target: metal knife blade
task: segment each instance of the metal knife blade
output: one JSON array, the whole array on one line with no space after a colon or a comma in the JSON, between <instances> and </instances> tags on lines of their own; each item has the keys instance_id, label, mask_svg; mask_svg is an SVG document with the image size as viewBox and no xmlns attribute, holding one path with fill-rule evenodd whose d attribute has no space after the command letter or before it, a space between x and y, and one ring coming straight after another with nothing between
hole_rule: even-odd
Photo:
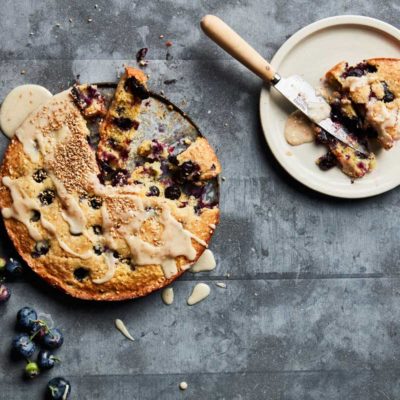
<instances>
[{"instance_id":1,"label":"metal knife blade","mask_svg":"<svg viewBox=\"0 0 400 400\"><path fill-rule=\"evenodd\" d=\"M329 115L329 105L322 96L317 94L314 88L300 76L294 75L286 78L278 78L273 84L277 90L310 119L330 134L342 142L351 147L355 150L363 154L368 155L369 151L361 144L350 135L346 128L339 124L332 121ZM323 111L318 113L316 110ZM326 109L328 112L323 113Z\"/></svg>"}]
</instances>

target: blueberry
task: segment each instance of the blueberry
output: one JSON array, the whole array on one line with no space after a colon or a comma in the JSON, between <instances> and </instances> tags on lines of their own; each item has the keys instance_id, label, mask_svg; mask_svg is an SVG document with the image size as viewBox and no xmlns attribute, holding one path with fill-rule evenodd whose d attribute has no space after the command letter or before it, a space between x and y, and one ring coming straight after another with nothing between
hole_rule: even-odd
<instances>
[{"instance_id":1,"label":"blueberry","mask_svg":"<svg viewBox=\"0 0 400 400\"><path fill-rule=\"evenodd\" d=\"M127 184L128 183L129 173L130 172L125 169L117 169L112 176L111 182L112 186L123 186Z\"/></svg>"},{"instance_id":2,"label":"blueberry","mask_svg":"<svg viewBox=\"0 0 400 400\"><path fill-rule=\"evenodd\" d=\"M170 186L165 189L165 197L172 200L176 200L180 198L181 192L178 186L174 185Z\"/></svg>"},{"instance_id":3,"label":"blueberry","mask_svg":"<svg viewBox=\"0 0 400 400\"><path fill-rule=\"evenodd\" d=\"M185 175L189 175L191 173L195 170L195 164L191 161L184 161L180 167L182 171Z\"/></svg>"},{"instance_id":4,"label":"blueberry","mask_svg":"<svg viewBox=\"0 0 400 400\"><path fill-rule=\"evenodd\" d=\"M33 258L37 258L43 255L47 254L50 248L50 242L47 240L43 240L36 242L36 243L33 250L31 254Z\"/></svg>"},{"instance_id":5,"label":"blueberry","mask_svg":"<svg viewBox=\"0 0 400 400\"><path fill-rule=\"evenodd\" d=\"M102 226L98 225L95 225L92 227L95 234L97 235L101 235L102 233Z\"/></svg>"},{"instance_id":6,"label":"blueberry","mask_svg":"<svg viewBox=\"0 0 400 400\"><path fill-rule=\"evenodd\" d=\"M384 96L382 100L386 103L388 102L392 102L395 98L394 94L390 91L386 82L382 82L382 83L384 90Z\"/></svg>"},{"instance_id":7,"label":"blueberry","mask_svg":"<svg viewBox=\"0 0 400 400\"><path fill-rule=\"evenodd\" d=\"M25 368L25 374L27 377L32 379L39 375L40 371L38 364L35 362L28 362Z\"/></svg>"},{"instance_id":8,"label":"blueberry","mask_svg":"<svg viewBox=\"0 0 400 400\"><path fill-rule=\"evenodd\" d=\"M39 211L35 210L33 210L31 219L29 220L32 222L36 222L40 220L41 215Z\"/></svg>"},{"instance_id":9,"label":"blueberry","mask_svg":"<svg viewBox=\"0 0 400 400\"><path fill-rule=\"evenodd\" d=\"M148 50L148 48L141 48L136 54L136 61L139 62L144 60L147 54Z\"/></svg>"},{"instance_id":10,"label":"blueberry","mask_svg":"<svg viewBox=\"0 0 400 400\"><path fill-rule=\"evenodd\" d=\"M138 81L135 77L129 77L125 82L124 87L125 91L130 92L135 96L142 100L146 99L150 97L149 93L145 86Z\"/></svg>"},{"instance_id":11,"label":"blueberry","mask_svg":"<svg viewBox=\"0 0 400 400\"><path fill-rule=\"evenodd\" d=\"M44 181L47 177L48 175L46 171L47 170L41 169L37 169L32 176L34 180L38 183L40 183Z\"/></svg>"},{"instance_id":12,"label":"blueberry","mask_svg":"<svg viewBox=\"0 0 400 400\"><path fill-rule=\"evenodd\" d=\"M333 153L332 152L328 152L328 153L322 156L317 160L317 164L321 170L325 171L330 169L337 165L337 160Z\"/></svg>"},{"instance_id":13,"label":"blueberry","mask_svg":"<svg viewBox=\"0 0 400 400\"><path fill-rule=\"evenodd\" d=\"M45 189L43 192L39 193L38 197L42 205L50 205L53 201L55 197L55 191L51 189Z\"/></svg>"},{"instance_id":14,"label":"blueberry","mask_svg":"<svg viewBox=\"0 0 400 400\"><path fill-rule=\"evenodd\" d=\"M37 362L38 365L41 370L47 370L52 368L59 359L52 354L47 350L42 350L38 353Z\"/></svg>"},{"instance_id":15,"label":"blueberry","mask_svg":"<svg viewBox=\"0 0 400 400\"><path fill-rule=\"evenodd\" d=\"M12 344L12 351L17 355L23 358L27 359L32 356L36 349L36 347L34 343L30 338L28 334L24 333L21 333L16 335L13 339Z\"/></svg>"},{"instance_id":16,"label":"blueberry","mask_svg":"<svg viewBox=\"0 0 400 400\"><path fill-rule=\"evenodd\" d=\"M157 186L150 186L149 189L148 193L145 195L150 196L159 196L160 192Z\"/></svg>"},{"instance_id":17,"label":"blueberry","mask_svg":"<svg viewBox=\"0 0 400 400\"><path fill-rule=\"evenodd\" d=\"M60 330L56 328L55 328L48 330L44 336L42 342L44 347L48 349L56 349L62 346L64 339L62 334Z\"/></svg>"},{"instance_id":18,"label":"blueberry","mask_svg":"<svg viewBox=\"0 0 400 400\"><path fill-rule=\"evenodd\" d=\"M95 244L97 245L93 246L93 250L96 255L101 255L104 251L104 247L100 244Z\"/></svg>"},{"instance_id":19,"label":"blueberry","mask_svg":"<svg viewBox=\"0 0 400 400\"><path fill-rule=\"evenodd\" d=\"M22 276L23 272L23 268L20 262L12 258L11 258L7 261L6 265L5 270L7 278L11 280Z\"/></svg>"},{"instance_id":20,"label":"blueberry","mask_svg":"<svg viewBox=\"0 0 400 400\"><path fill-rule=\"evenodd\" d=\"M112 121L116 126L122 130L131 130L134 125L134 120L133 122L130 118L122 117L114 117L112 120Z\"/></svg>"},{"instance_id":21,"label":"blueberry","mask_svg":"<svg viewBox=\"0 0 400 400\"><path fill-rule=\"evenodd\" d=\"M57 377L50 380L47 385L46 392L46 398L50 400L67 400L69 397L71 390L71 386L69 382L69 381L64 378L60 377Z\"/></svg>"},{"instance_id":22,"label":"blueberry","mask_svg":"<svg viewBox=\"0 0 400 400\"><path fill-rule=\"evenodd\" d=\"M168 160L171 164L176 165L178 165L179 161L178 161L176 156L174 155L170 155L168 156Z\"/></svg>"},{"instance_id":23,"label":"blueberry","mask_svg":"<svg viewBox=\"0 0 400 400\"><path fill-rule=\"evenodd\" d=\"M131 258L127 257L123 257L125 258L121 258L120 261L120 262L129 266L133 265L132 264L132 262Z\"/></svg>"},{"instance_id":24,"label":"blueberry","mask_svg":"<svg viewBox=\"0 0 400 400\"><path fill-rule=\"evenodd\" d=\"M33 324L38 320L38 316L36 311L30 307L27 307L27 306L20 309L17 314L17 327L22 330L27 332L31 332L33 327Z\"/></svg>"},{"instance_id":25,"label":"blueberry","mask_svg":"<svg viewBox=\"0 0 400 400\"><path fill-rule=\"evenodd\" d=\"M195 181L199 179L200 177L200 171L199 173L200 168L198 164L194 163L191 161L184 161L174 172L174 179L179 183L183 183L186 181L191 180Z\"/></svg>"},{"instance_id":26,"label":"blueberry","mask_svg":"<svg viewBox=\"0 0 400 400\"><path fill-rule=\"evenodd\" d=\"M89 198L89 202L90 206L94 209L100 209L102 205L102 200L99 198L95 196L93 196Z\"/></svg>"},{"instance_id":27,"label":"blueberry","mask_svg":"<svg viewBox=\"0 0 400 400\"><path fill-rule=\"evenodd\" d=\"M121 256L118 251L115 251L114 249L113 253L113 257L117 259L119 259Z\"/></svg>"},{"instance_id":28,"label":"blueberry","mask_svg":"<svg viewBox=\"0 0 400 400\"><path fill-rule=\"evenodd\" d=\"M367 73L373 73L377 71L377 69L375 66L362 62L353 67L347 67L344 73L342 74L343 78L346 78L350 76L356 77L360 77Z\"/></svg>"},{"instance_id":29,"label":"blueberry","mask_svg":"<svg viewBox=\"0 0 400 400\"><path fill-rule=\"evenodd\" d=\"M11 295L11 293L9 289L6 285L2 284L0 284L0 304L6 303L9 299Z\"/></svg>"},{"instance_id":30,"label":"blueberry","mask_svg":"<svg viewBox=\"0 0 400 400\"><path fill-rule=\"evenodd\" d=\"M87 268L81 267L79 267L74 270L74 276L78 281L82 281L86 278L87 278L89 274L89 270Z\"/></svg>"},{"instance_id":31,"label":"blueberry","mask_svg":"<svg viewBox=\"0 0 400 400\"><path fill-rule=\"evenodd\" d=\"M41 342L43 338L46 334L48 330L47 326L43 321L39 320L37 320L32 324L32 328L30 329L31 339L33 339L39 342Z\"/></svg>"}]
</instances>

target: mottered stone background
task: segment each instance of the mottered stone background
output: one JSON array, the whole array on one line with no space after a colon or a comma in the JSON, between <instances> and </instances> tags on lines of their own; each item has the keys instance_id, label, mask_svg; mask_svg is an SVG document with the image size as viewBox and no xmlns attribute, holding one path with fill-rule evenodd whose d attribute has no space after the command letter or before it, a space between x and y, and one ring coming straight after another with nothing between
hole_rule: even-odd
<instances>
[{"instance_id":1,"label":"mottered stone background","mask_svg":"<svg viewBox=\"0 0 400 400\"><path fill-rule=\"evenodd\" d=\"M304 188L282 170L267 149L259 123L258 102L261 82L211 43L199 30L198 23L203 14L213 13L222 17L269 59L289 36L305 25L324 17L340 14L360 14L375 17L399 26L400 6L394 1L339 0L335 1L287 0L130 1L126 0L62 1L1 0L0 20L0 99L17 84L39 83L54 92L67 88L79 73L81 81L115 81L123 63L132 63L139 48L148 46L150 88L164 93L191 116L218 151L226 178L221 187L222 221L211 243L219 266L211 273L185 276L174 284L175 302L171 307L163 306L159 292L140 300L109 304L99 304L74 300L52 289L28 272L25 279L12 284L13 296L7 305L0 308L0 400L42 399L45 385L51 376L62 375L72 382L72 399L290 399L367 400L400 398L400 188L368 200L344 201L325 197ZM65 334L65 344L59 353L63 364L32 382L21 380L23 364L11 361L9 353L16 311L25 304L50 314ZM208 282L212 288L210 298L193 307L186 306L186 300L196 281ZM114 328L114 318L123 319L136 339L134 343L127 340ZM0 248L3 255L13 255L13 250L2 229ZM190 386L185 392L179 391L178 385L184 379ZM7 145L6 137L0 137L1 154ZM227 289L215 287L216 281L225 281ZM176 84L164 85L164 80L177 79ZM168 50L165 43L168 39L174 43Z\"/></svg>"}]
</instances>

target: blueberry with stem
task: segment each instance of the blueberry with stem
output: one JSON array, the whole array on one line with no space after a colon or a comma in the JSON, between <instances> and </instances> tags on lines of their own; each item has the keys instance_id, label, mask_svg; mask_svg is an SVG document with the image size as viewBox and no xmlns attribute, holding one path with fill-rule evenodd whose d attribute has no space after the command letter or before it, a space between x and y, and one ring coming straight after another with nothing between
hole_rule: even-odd
<instances>
[{"instance_id":1,"label":"blueberry with stem","mask_svg":"<svg viewBox=\"0 0 400 400\"><path fill-rule=\"evenodd\" d=\"M48 330L44 336L42 341L43 347L47 348L48 349L56 349L62 346L64 340L62 332L58 329L57 328L53 328L53 329Z\"/></svg>"},{"instance_id":2,"label":"blueberry with stem","mask_svg":"<svg viewBox=\"0 0 400 400\"><path fill-rule=\"evenodd\" d=\"M43 337L45 336L49 329L46 323L45 322L41 320L36 320L32 325L32 327L30 331L31 336L31 340L42 341Z\"/></svg>"},{"instance_id":3,"label":"blueberry with stem","mask_svg":"<svg viewBox=\"0 0 400 400\"><path fill-rule=\"evenodd\" d=\"M32 356L36 349L36 347L34 343L30 338L28 334L24 333L21 333L16 335L13 339L12 344L12 351L17 355L23 358L27 359Z\"/></svg>"},{"instance_id":4,"label":"blueberry with stem","mask_svg":"<svg viewBox=\"0 0 400 400\"><path fill-rule=\"evenodd\" d=\"M38 320L37 312L33 309L27 306L20 309L17 314L17 327L22 330L27 332L31 332L35 322Z\"/></svg>"},{"instance_id":5,"label":"blueberry with stem","mask_svg":"<svg viewBox=\"0 0 400 400\"><path fill-rule=\"evenodd\" d=\"M69 382L69 381L62 377L57 377L50 380L47 385L46 392L46 398L50 400L66 400L68 399L71 392L71 386Z\"/></svg>"},{"instance_id":6,"label":"blueberry with stem","mask_svg":"<svg viewBox=\"0 0 400 400\"><path fill-rule=\"evenodd\" d=\"M37 362L38 365L41 370L47 370L52 369L56 362L60 362L60 359L53 355L50 351L46 350L42 350L38 353Z\"/></svg>"}]
</instances>

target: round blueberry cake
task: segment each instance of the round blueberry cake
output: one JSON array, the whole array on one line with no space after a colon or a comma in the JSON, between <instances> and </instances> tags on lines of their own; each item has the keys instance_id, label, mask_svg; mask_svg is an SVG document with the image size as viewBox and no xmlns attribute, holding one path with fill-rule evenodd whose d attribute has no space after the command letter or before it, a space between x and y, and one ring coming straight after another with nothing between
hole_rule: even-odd
<instances>
[{"instance_id":1,"label":"round blueberry cake","mask_svg":"<svg viewBox=\"0 0 400 400\"><path fill-rule=\"evenodd\" d=\"M341 62L327 72L325 81L327 90L324 94L331 107L331 118L347 127L354 139L362 143L368 148L382 147L388 151L400 137L400 59L377 58L365 60L357 65L351 66L345 62ZM373 169L376 164L375 154L372 152L367 156L360 153L340 142L317 127L316 141L328 146L328 153L316 161L320 168L325 170L337 165L341 168L343 172L353 178L360 178Z\"/></svg>"},{"instance_id":2,"label":"round blueberry cake","mask_svg":"<svg viewBox=\"0 0 400 400\"><path fill-rule=\"evenodd\" d=\"M7 231L19 253L31 268L49 283L78 298L97 300L120 300L142 296L168 285L194 263L206 248L219 220L218 195L218 177L221 168L213 149L193 124L187 124L187 118L172 105L149 92L146 85L146 76L142 71L127 67L110 99L99 87L91 85L77 85L55 96L31 115L18 129L7 150L1 169L0 204Z\"/></svg>"}]
</instances>

